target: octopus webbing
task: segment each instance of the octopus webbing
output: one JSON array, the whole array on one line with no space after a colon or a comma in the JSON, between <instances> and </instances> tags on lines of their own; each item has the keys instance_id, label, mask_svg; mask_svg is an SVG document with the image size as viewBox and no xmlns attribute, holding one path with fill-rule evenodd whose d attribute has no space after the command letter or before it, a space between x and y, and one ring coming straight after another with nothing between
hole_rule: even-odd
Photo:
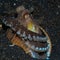
<instances>
[{"instance_id":1,"label":"octopus webbing","mask_svg":"<svg viewBox=\"0 0 60 60\"><path fill-rule=\"evenodd\" d=\"M22 41L22 44L23 44L28 47L27 48L25 48L26 49L28 48L28 53L31 57L33 57L33 58L37 58L37 59L48 59L50 57L50 52L51 52L51 42L50 42L50 39L47 33L45 32L45 30L35 22L29 11L29 10L24 8L24 6L21 6L16 8L16 12L17 12L17 17L14 17L14 16L9 16L5 18L2 20L5 25L8 26L11 30L14 31L15 34L17 34L15 36L17 35L17 37L12 40L15 40L16 39L16 42L15 43L19 40L20 40L20 42ZM18 42L18 44L15 44L19 46L20 43ZM24 47L23 45L22 48L24 49L23 47ZM26 52L27 52L27 49ZM19 37L17 38L17 37ZM9 35L9 34L8 35ZM12 34L11 34L12 35Z\"/></svg>"}]
</instances>

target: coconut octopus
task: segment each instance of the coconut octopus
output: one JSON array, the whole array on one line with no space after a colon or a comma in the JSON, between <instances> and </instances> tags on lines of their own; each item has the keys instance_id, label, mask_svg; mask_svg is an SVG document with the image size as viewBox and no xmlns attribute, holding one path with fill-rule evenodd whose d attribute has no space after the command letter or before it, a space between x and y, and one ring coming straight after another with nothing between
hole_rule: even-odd
<instances>
[{"instance_id":1,"label":"coconut octopus","mask_svg":"<svg viewBox=\"0 0 60 60\"><path fill-rule=\"evenodd\" d=\"M12 42L13 45L16 45L22 48L23 48L23 50L33 58L42 59L49 59L51 51L51 42L49 37L45 30L35 22L33 18L28 9L24 9L26 8L24 6L20 6L16 8L16 10L17 16L13 17L15 16L9 16L3 19L2 21L5 25L9 27L9 29L7 31L7 35L8 39Z\"/></svg>"}]
</instances>

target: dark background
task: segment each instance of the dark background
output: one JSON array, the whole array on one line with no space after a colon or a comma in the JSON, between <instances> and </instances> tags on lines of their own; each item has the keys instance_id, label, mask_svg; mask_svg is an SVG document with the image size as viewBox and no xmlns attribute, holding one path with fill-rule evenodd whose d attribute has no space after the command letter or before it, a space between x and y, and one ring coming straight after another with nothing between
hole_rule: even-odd
<instances>
[{"instance_id":1,"label":"dark background","mask_svg":"<svg viewBox=\"0 0 60 60\"><path fill-rule=\"evenodd\" d=\"M59 40L60 32L60 1L58 0L0 0L0 16L3 15L1 16L6 15L4 14L12 10L13 10L17 7L21 5L23 5L28 9L31 11L33 10L34 11L30 13L33 15L33 16L35 20L35 21L39 22L40 25L46 30L49 35L51 39L52 45L52 51L51 55L50 60L60 60L60 38ZM5 33L6 32L2 30L2 32L0 32L1 35L0 36L3 36L1 37L0 38L1 38L0 43L0 60L9 60L7 59L12 60L36 60L38 59L33 59L28 55L26 55L24 51L20 48L16 46L12 47L7 46L10 44L11 44L7 39L5 36L6 36ZM2 20L0 17L0 22L1 24L1 20Z\"/></svg>"}]
</instances>

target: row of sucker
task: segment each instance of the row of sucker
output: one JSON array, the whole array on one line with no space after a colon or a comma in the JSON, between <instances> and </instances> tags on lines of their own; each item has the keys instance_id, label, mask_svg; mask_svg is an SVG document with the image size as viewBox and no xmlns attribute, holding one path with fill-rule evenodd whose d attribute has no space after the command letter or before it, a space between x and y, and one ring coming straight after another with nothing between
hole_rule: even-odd
<instances>
[{"instance_id":1,"label":"row of sucker","mask_svg":"<svg viewBox=\"0 0 60 60\"><path fill-rule=\"evenodd\" d=\"M31 45L28 41L24 43L33 50L39 52L44 52L48 50L49 48L49 44L46 44L48 45L44 47L40 47L33 45Z\"/></svg>"},{"instance_id":2,"label":"row of sucker","mask_svg":"<svg viewBox=\"0 0 60 60\"><path fill-rule=\"evenodd\" d=\"M32 31L29 31L24 27L21 25L20 27L20 23L19 25L16 19L15 22L13 19L12 22L10 18L10 20L3 20L3 23L11 28L12 28L12 30L16 32L16 33L19 37L23 38L23 40L35 41L39 42L38 41L42 42L46 42L47 41L47 37L42 37L35 34L34 35L34 31L32 35L32 33L28 33ZM29 45L30 47L32 49L36 51L41 51L41 52L49 50L48 49L48 45L45 47L37 47L39 46L35 47L33 44L31 47L30 45L30 44L27 43L26 41L26 46L28 44L28 47Z\"/></svg>"},{"instance_id":3,"label":"row of sucker","mask_svg":"<svg viewBox=\"0 0 60 60\"><path fill-rule=\"evenodd\" d=\"M23 39L21 40L25 40L25 45L26 45L31 49L30 52L31 56L34 58L39 58L39 59L43 58L43 54L42 56L37 53L38 52L45 52L49 50L49 43L47 43L48 37L44 36L41 35L36 33L29 30L19 23L17 19L13 19L9 18L5 19L4 17L3 22L4 24L9 27L21 38ZM35 44L34 43L34 42L38 42L40 46L38 46ZM45 59L47 55L45 53L44 55ZM45 46L43 46L42 45L42 48L40 44L44 44ZM33 44L31 44L31 41L33 41ZM47 45L45 45L45 44L46 44ZM35 51L35 52L34 53L34 51Z\"/></svg>"},{"instance_id":4,"label":"row of sucker","mask_svg":"<svg viewBox=\"0 0 60 60\"><path fill-rule=\"evenodd\" d=\"M46 42L48 38L47 37L43 37L40 35L31 31L26 29L25 27L21 25L20 27L20 24L16 21L18 20L12 20L11 22L11 19L7 20L4 19L3 22L4 24L12 28L12 30L16 32L16 34L20 37L24 37L22 38L27 39L31 41L33 40L34 41Z\"/></svg>"},{"instance_id":5,"label":"row of sucker","mask_svg":"<svg viewBox=\"0 0 60 60\"><path fill-rule=\"evenodd\" d=\"M9 17L5 17L2 19L2 21L5 25L8 26L9 28L11 28L12 31L14 31L14 33L16 33L17 36L18 36L18 38L20 38L21 40L24 41L24 44L29 47L28 47L30 49L29 52L30 54L33 58L38 58L38 59L41 59L42 58L42 59L45 59L47 57L47 53L49 51L49 48L50 48L50 44L48 43L48 38L45 33L45 35L43 31L41 31L41 29L39 28L39 26L36 25L37 27L36 29L37 29L38 33L34 32L33 31L28 29L27 27L23 26L28 23L29 24L28 22L31 22L31 20L33 20L33 18L30 16L30 14L29 14L30 12L27 10L23 6L22 7L18 7L16 12L18 13L18 15L17 18L12 18L10 15ZM44 53L42 55L38 53ZM42 34L39 33L42 32ZM18 8L20 8L18 9ZM35 22L33 21L33 22ZM22 7L23 7L23 8ZM30 26L30 25L29 25ZM30 28L30 27L29 27ZM38 29L37 29L38 28ZM39 29L39 30L38 29Z\"/></svg>"},{"instance_id":6,"label":"row of sucker","mask_svg":"<svg viewBox=\"0 0 60 60\"><path fill-rule=\"evenodd\" d=\"M42 55L38 55L40 54L31 50L29 51L32 57L35 58L42 59L46 59L47 55L45 53Z\"/></svg>"}]
</instances>

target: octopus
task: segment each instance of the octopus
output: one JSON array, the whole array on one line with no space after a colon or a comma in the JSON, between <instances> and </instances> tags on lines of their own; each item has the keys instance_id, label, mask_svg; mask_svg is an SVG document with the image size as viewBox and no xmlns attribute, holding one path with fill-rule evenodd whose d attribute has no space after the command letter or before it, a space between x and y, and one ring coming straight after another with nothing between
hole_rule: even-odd
<instances>
[{"instance_id":1,"label":"octopus","mask_svg":"<svg viewBox=\"0 0 60 60\"><path fill-rule=\"evenodd\" d=\"M7 37L12 43L12 45L16 45L22 48L23 48L23 50L27 53L25 54L29 54L32 58L41 59L49 59L51 51L51 41L48 35L44 29L38 24L36 23L34 19L30 13L28 9L27 10L24 6L20 6L16 8L16 10L17 16L14 16L10 15L7 17L2 19L2 22L8 27L10 28L8 29L7 30L6 35L7 33Z\"/></svg>"}]
</instances>

